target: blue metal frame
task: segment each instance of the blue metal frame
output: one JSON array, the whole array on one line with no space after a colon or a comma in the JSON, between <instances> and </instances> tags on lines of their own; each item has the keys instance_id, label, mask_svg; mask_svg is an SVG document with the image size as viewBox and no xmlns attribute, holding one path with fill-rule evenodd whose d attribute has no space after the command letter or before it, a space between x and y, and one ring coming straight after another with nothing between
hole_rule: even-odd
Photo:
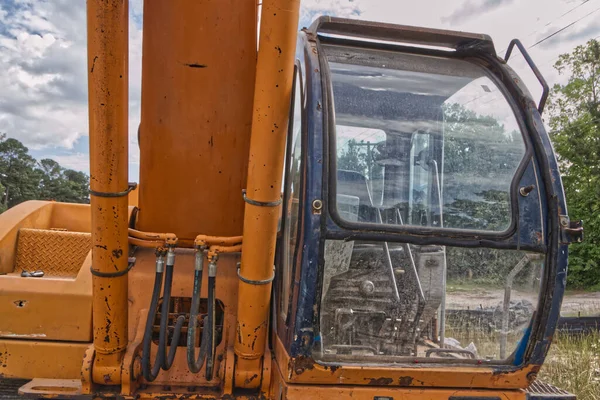
<instances>
[{"instance_id":1,"label":"blue metal frame","mask_svg":"<svg viewBox=\"0 0 600 400\"><path fill-rule=\"evenodd\" d=\"M475 238L449 239L438 236L431 236L350 231L340 228L328 213L327 189L329 185L327 146L328 109L325 83L323 77L328 71L323 71L319 56L319 38L315 32L305 30L298 35L297 60L300 66L305 90L306 131L304 172L306 177L304 192L303 236L301 242L301 267L293 288L296 293L297 303L293 309L287 338L281 338L291 357L311 357L311 348L321 340L314 332L318 325L323 266L323 252L325 238L365 238L414 243L430 243L468 247L474 246L533 250L546 253L545 273L537 312L521 346L517 349L512 365L485 363L505 372L519 369L528 364L541 365L545 358L557 324L566 281L567 259L567 243L560 243L560 230L559 217L567 214L566 205L558 165L548 135L545 130L538 109L514 72L495 56L483 53L480 58L488 64L491 71L505 87L516 104L524 125L527 138L531 145L531 157L525 167L516 187L535 184L537 188L526 197L518 196L518 227L508 238L490 239ZM314 210L312 206L314 200L321 200L324 204L323 210Z\"/></svg>"}]
</instances>

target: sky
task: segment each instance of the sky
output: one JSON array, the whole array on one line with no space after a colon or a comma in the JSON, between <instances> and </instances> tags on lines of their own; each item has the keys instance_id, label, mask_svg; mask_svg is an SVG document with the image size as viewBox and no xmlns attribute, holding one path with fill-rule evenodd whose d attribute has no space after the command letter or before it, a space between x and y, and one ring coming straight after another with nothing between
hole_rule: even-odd
<instances>
[{"instance_id":1,"label":"sky","mask_svg":"<svg viewBox=\"0 0 600 400\"><path fill-rule=\"evenodd\" d=\"M85 0L0 0L0 132L20 140L27 146L34 157L56 159L62 166L89 173L88 146L86 31ZM600 0L423 0L417 1L395 0L303 0L302 4L300 26L308 26L313 19L320 15L331 15L409 25L485 33L493 38L498 53L503 55L511 39L519 38L525 45L550 85L565 82L565 77L554 72L553 65L558 56L593 38L600 38ZM130 151L130 180L137 180L139 172L139 155L136 135L140 111L142 19L143 11L142 0L130 0L130 93L129 116ZM521 56L515 55L509 64L515 68L529 87L534 97L538 97L541 91Z\"/></svg>"}]
</instances>

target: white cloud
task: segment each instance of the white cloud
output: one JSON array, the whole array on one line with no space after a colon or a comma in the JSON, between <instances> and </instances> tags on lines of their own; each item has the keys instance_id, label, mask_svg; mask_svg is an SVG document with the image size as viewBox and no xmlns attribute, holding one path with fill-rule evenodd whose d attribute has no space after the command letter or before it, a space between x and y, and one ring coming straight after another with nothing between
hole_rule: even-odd
<instances>
[{"instance_id":1,"label":"white cloud","mask_svg":"<svg viewBox=\"0 0 600 400\"><path fill-rule=\"evenodd\" d=\"M53 155L53 159L57 161L59 164L65 168L72 169L89 173L89 155L86 153L82 153L78 152L73 154L65 155Z\"/></svg>"},{"instance_id":2,"label":"white cloud","mask_svg":"<svg viewBox=\"0 0 600 400\"><path fill-rule=\"evenodd\" d=\"M88 134L86 29L85 2L69 0L5 0L0 3L0 131L21 140L38 154L55 158L67 166L88 171L87 155L82 149L74 148L79 139ZM410 3L396 0L303 0L302 4L300 26L307 26L319 15L332 15L427 27L461 30L491 34L498 50L504 50L513 37L520 37L527 47L579 18L583 19L560 34L529 51L551 85L564 78L557 75L552 66L556 57L589 39L600 35L600 19L597 14L585 16L599 6L592 1L540 0L515 1L507 0L463 0L459 1L425 0ZM130 157L132 164L132 179L137 179L139 156L137 137L140 110L142 31L142 0L130 0L130 100L129 113ZM537 83L520 57L516 54L511 63L522 76L534 95L539 94Z\"/></svg>"}]
</instances>

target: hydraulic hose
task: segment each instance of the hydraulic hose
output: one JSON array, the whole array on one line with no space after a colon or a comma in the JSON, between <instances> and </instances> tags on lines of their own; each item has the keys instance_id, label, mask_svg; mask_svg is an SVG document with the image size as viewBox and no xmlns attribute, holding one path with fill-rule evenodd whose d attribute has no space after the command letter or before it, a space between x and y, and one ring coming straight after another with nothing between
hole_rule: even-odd
<instances>
[{"instance_id":1,"label":"hydraulic hose","mask_svg":"<svg viewBox=\"0 0 600 400\"><path fill-rule=\"evenodd\" d=\"M164 272L165 264L163 253L157 252L156 271L153 291L145 327L144 336L142 358L142 367L144 379L150 383L155 380L161 368L165 370L170 369L174 360L182 328L185 321L185 316L181 315L177 318L174 328L171 345L167 355L168 327L169 313L173 275L174 261L174 249L170 248L167 254L167 261L166 272ZM163 282L163 274L165 279L159 334L159 344L157 353L153 365L150 360L152 339L154 322L158 308L158 303Z\"/></svg>"},{"instance_id":2,"label":"hydraulic hose","mask_svg":"<svg viewBox=\"0 0 600 400\"><path fill-rule=\"evenodd\" d=\"M168 328L171 294L175 256L174 250L171 246L168 251L167 257L164 289L161 313L159 347L158 351L161 356L161 368L166 371L171 368L174 360L177 349L182 327L185 321L185 317L181 314L177 319L174 328L172 339L170 345L169 352L167 355Z\"/></svg>"},{"instance_id":3,"label":"hydraulic hose","mask_svg":"<svg viewBox=\"0 0 600 400\"><path fill-rule=\"evenodd\" d=\"M197 321L199 312L204 258L203 248L196 252L195 266L194 283L190 313L190 319L188 328L187 347L187 359L189 370L194 373L198 373L201 369L205 361L207 362L206 371L206 380L212 380L214 361L214 343L215 321L214 317L215 311L215 286L216 264L211 263L209 267L208 292L208 315L204 318L203 331L202 335L199 355L196 357L195 348L195 344Z\"/></svg>"},{"instance_id":4,"label":"hydraulic hose","mask_svg":"<svg viewBox=\"0 0 600 400\"><path fill-rule=\"evenodd\" d=\"M144 379L149 382L155 381L163 362L162 357L162 353L159 351L153 365L151 365L150 358L154 320L157 311L159 298L162 286L164 263L164 256L157 254L156 271L153 291L147 318L144 334L142 358L142 367Z\"/></svg>"},{"instance_id":5,"label":"hydraulic hose","mask_svg":"<svg viewBox=\"0 0 600 400\"><path fill-rule=\"evenodd\" d=\"M207 312L206 323L203 330L209 332L206 336L207 342L207 349L205 377L207 381L212 380L214 367L215 345L214 347L215 331L215 285L216 277L211 275L211 270L212 262L209 266L208 291L208 308ZM216 270L216 264L214 269Z\"/></svg>"}]
</instances>

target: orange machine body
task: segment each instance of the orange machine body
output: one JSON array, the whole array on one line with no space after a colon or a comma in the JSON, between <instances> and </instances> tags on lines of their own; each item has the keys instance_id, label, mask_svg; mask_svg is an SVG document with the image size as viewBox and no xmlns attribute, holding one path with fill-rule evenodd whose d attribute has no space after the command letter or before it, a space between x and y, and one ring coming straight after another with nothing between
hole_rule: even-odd
<instances>
[{"instance_id":1,"label":"orange machine body","mask_svg":"<svg viewBox=\"0 0 600 400\"><path fill-rule=\"evenodd\" d=\"M88 0L88 57L91 181L91 205L32 202L22 204L0 215L0 379L33 379L20 389L21 394L39 397L204 398L339 399L527 399L525 388L534 380L540 365L531 365L510 374L482 366L461 367L460 372L442 364L433 369L416 366L325 366L309 358L292 357L271 325L272 289L278 226L281 216L281 193L300 4L298 0L265 0L261 3L245 0L148 0L144 1L141 122L139 127L140 181L137 187L128 184L128 77L128 0ZM193 339L194 358L205 339L186 338L192 323L207 328L211 311L217 321L213 324L214 370L211 374L204 365L197 374L190 371L186 348ZM167 320L166 341L178 350L169 368L159 368L153 380L144 378L145 355L151 360L159 359L163 317ZM171 268L170 302L163 308L164 289L152 316L153 281ZM200 312L208 316L192 321L193 296L199 278L205 283L198 291ZM45 269L44 278L22 277L19 269ZM259 3L263 5L259 38L257 32ZM313 203L315 215L321 212L322 203ZM213 283L214 307L210 308Z\"/></svg>"}]
</instances>

